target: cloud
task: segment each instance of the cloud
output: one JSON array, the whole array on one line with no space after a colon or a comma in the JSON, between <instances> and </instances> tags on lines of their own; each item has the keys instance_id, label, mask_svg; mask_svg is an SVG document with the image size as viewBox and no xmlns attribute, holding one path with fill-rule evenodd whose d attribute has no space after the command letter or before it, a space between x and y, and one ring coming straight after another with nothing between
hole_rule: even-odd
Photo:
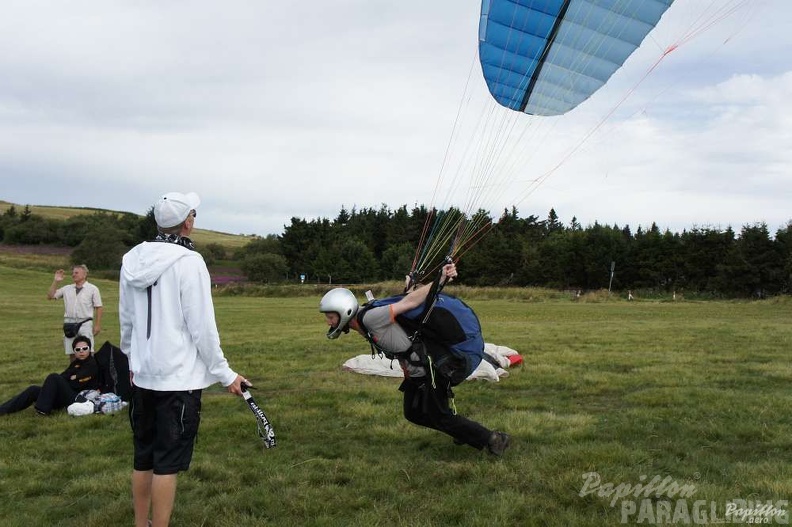
<instances>
[{"instance_id":1,"label":"cloud","mask_svg":"<svg viewBox=\"0 0 792 527\"><path fill-rule=\"evenodd\" d=\"M171 190L196 190L203 198L201 226L232 233L279 233L292 217L334 217L341 208L430 204L449 144L451 156L463 157L487 139L450 136L459 117L474 124L487 104L461 98L466 84L480 97L483 86L475 62L479 1L441 0L426 3L373 1L303 2L239 1L232 4L205 1L71 2L20 0L5 2L0 37L0 198L20 203L101 207L144 213L160 193ZM791 68L779 50L788 49L791 37L784 22L792 16L792 4L777 0L746 8L750 16L730 20L669 55L632 96L599 125L621 99L694 16L678 1L650 39L603 90L565 118L538 125L530 116L511 115L517 145L501 153L504 168L488 192L477 191L482 204L496 214L515 203L523 214L545 215L552 206L567 223L574 214L582 223L657 224L679 229L702 223L737 224L764 220L773 226L787 222L789 197ZM448 162L446 181L456 176Z\"/></svg>"}]
</instances>

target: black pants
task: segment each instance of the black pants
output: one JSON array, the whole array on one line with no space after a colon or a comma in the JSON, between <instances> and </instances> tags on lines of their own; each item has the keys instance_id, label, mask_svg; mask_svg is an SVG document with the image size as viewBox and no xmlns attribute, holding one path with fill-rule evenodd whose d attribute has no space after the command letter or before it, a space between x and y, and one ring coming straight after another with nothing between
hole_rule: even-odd
<instances>
[{"instance_id":1,"label":"black pants","mask_svg":"<svg viewBox=\"0 0 792 527\"><path fill-rule=\"evenodd\" d=\"M75 400L77 393L71 387L66 379L56 373L52 373L46 379L42 386L32 385L13 398L0 405L0 415L17 412L25 409L35 403L35 408L39 413L48 414L53 410L67 407Z\"/></svg>"},{"instance_id":2,"label":"black pants","mask_svg":"<svg viewBox=\"0 0 792 527\"><path fill-rule=\"evenodd\" d=\"M476 422L459 415L455 415L449 406L449 394L451 393L450 380L444 376L436 375L434 388L430 378L412 379L406 379L399 388L404 394L404 415L407 420L415 424L443 432L454 438L457 442L481 449L487 445L491 433L489 429Z\"/></svg>"}]
</instances>

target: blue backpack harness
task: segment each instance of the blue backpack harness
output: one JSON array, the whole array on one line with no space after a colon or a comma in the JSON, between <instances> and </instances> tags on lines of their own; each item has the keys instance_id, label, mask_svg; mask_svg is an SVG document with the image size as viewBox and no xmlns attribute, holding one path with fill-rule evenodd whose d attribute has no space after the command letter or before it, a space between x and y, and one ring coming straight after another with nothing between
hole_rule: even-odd
<instances>
[{"instance_id":1,"label":"blue backpack harness","mask_svg":"<svg viewBox=\"0 0 792 527\"><path fill-rule=\"evenodd\" d=\"M478 366L482 360L484 351L484 343L478 318L472 309L461 300L453 296L438 292L423 305L397 316L396 321L407 332L413 344L407 351L396 353L379 346L363 323L363 317L369 309L394 304L406 295L399 295L371 301L361 307L356 318L372 348L372 357L376 354L383 355L392 360L404 360L412 364L427 367L434 380L435 371L450 379L452 387L457 385L466 379ZM413 361L410 357L414 351L419 359Z\"/></svg>"}]
</instances>

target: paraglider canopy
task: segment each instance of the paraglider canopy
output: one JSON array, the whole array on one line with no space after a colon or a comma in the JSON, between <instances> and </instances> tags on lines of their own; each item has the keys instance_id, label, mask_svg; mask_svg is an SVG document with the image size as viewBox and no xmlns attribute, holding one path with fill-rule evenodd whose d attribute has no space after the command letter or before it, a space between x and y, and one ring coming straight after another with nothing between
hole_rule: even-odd
<instances>
[{"instance_id":1,"label":"paraglider canopy","mask_svg":"<svg viewBox=\"0 0 792 527\"><path fill-rule=\"evenodd\" d=\"M566 113L588 98L605 83L641 43L674 0L483 0L479 30L479 55L484 77L490 92L498 103L508 108L530 114L549 116Z\"/></svg>"}]
</instances>

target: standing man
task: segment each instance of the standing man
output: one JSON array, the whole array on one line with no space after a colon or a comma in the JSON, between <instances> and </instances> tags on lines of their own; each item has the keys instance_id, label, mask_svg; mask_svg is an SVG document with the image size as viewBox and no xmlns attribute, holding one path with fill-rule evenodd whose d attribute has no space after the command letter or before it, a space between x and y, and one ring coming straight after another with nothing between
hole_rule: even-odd
<instances>
[{"instance_id":1,"label":"standing man","mask_svg":"<svg viewBox=\"0 0 792 527\"><path fill-rule=\"evenodd\" d=\"M98 288L87 281L88 269L86 265L82 264L72 267L72 278L74 283L61 287L57 287L64 280L65 272L62 268L55 272L54 279L47 293L48 299L53 300L63 298L65 307L64 323L71 323L91 319L82 324L77 334L70 337L64 337L63 341L66 355L72 355L72 341L79 335L87 336L91 342L91 348L95 349L93 337L101 332L101 321L103 310L101 296Z\"/></svg>"},{"instance_id":2,"label":"standing man","mask_svg":"<svg viewBox=\"0 0 792 527\"><path fill-rule=\"evenodd\" d=\"M218 381L233 394L242 395L241 384L247 381L231 369L220 346L211 293L210 277L205 263L188 236L192 232L200 199L196 193L184 194L173 192L162 196L153 207L159 233L155 240L137 245L123 257L119 294L119 314L121 330L121 349L129 358L133 389L130 411L134 448L134 464L132 476L132 492L136 527L164 527L168 525L174 504L178 472L188 470L200 419L201 391Z\"/></svg>"}]
</instances>

